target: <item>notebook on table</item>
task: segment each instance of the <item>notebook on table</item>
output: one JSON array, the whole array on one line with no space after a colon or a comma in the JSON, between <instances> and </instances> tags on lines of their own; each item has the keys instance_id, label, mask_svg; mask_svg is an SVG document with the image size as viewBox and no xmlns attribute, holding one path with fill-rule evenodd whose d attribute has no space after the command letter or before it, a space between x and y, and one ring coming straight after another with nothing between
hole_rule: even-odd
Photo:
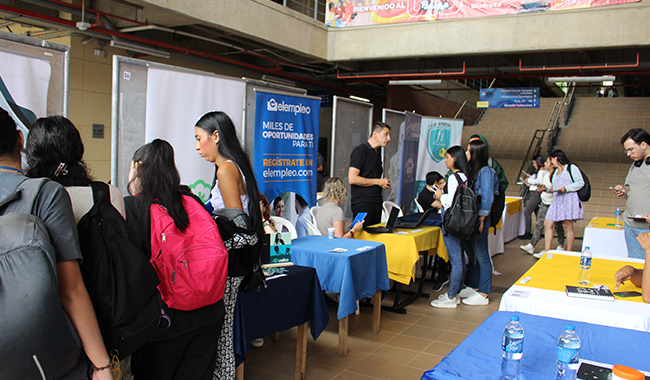
<instances>
[{"instance_id":1,"label":"notebook on table","mask_svg":"<svg viewBox=\"0 0 650 380\"><path fill-rule=\"evenodd\" d=\"M615 298L611 291L607 288L601 288L579 287L566 285L566 293L568 297L590 299L607 301L611 302L615 301Z\"/></svg>"},{"instance_id":2,"label":"notebook on table","mask_svg":"<svg viewBox=\"0 0 650 380\"><path fill-rule=\"evenodd\" d=\"M392 207L389 218L386 223L385 227L364 227L364 231L371 233L392 233L395 227L396 222L399 214L399 208L395 207Z\"/></svg>"}]
</instances>

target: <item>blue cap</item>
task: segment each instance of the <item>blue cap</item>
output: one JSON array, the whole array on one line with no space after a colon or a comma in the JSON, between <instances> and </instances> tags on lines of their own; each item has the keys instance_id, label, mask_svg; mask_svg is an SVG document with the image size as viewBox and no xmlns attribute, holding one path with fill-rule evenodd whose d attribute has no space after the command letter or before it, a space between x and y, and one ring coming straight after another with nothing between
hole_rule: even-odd
<instances>
[{"instance_id":1,"label":"blue cap","mask_svg":"<svg viewBox=\"0 0 650 380\"><path fill-rule=\"evenodd\" d=\"M570 331L574 331L575 330L575 326L572 324L567 324L566 326L566 330Z\"/></svg>"},{"instance_id":2,"label":"blue cap","mask_svg":"<svg viewBox=\"0 0 650 380\"><path fill-rule=\"evenodd\" d=\"M519 317L515 315L512 315L510 318L511 321L519 321Z\"/></svg>"}]
</instances>

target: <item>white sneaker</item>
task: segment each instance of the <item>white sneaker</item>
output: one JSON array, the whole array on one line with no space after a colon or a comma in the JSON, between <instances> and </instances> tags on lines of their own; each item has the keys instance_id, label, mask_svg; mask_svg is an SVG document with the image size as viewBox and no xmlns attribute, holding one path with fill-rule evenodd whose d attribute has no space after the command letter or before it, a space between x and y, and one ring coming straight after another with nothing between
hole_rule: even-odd
<instances>
[{"instance_id":1,"label":"white sneaker","mask_svg":"<svg viewBox=\"0 0 650 380\"><path fill-rule=\"evenodd\" d=\"M560 245L555 249L558 251L566 251L566 249L561 245Z\"/></svg>"},{"instance_id":2,"label":"white sneaker","mask_svg":"<svg viewBox=\"0 0 650 380\"><path fill-rule=\"evenodd\" d=\"M520 248L521 249L532 255L533 253L534 255L534 245L533 247L531 243L529 243L525 245L521 245Z\"/></svg>"},{"instance_id":3,"label":"white sneaker","mask_svg":"<svg viewBox=\"0 0 650 380\"><path fill-rule=\"evenodd\" d=\"M534 257L538 259L542 258L546 253L546 251L544 250L540 251L539 253L533 254L533 258Z\"/></svg>"},{"instance_id":4,"label":"white sneaker","mask_svg":"<svg viewBox=\"0 0 650 380\"><path fill-rule=\"evenodd\" d=\"M447 293L442 293L444 294L439 295L438 299L436 300L431 301L431 306L437 308L457 308L458 302L458 297L450 298L449 298Z\"/></svg>"},{"instance_id":5,"label":"white sneaker","mask_svg":"<svg viewBox=\"0 0 650 380\"><path fill-rule=\"evenodd\" d=\"M263 347L264 343L264 339L262 338L257 338L259 339L252 340L250 343L251 346L255 348L259 348Z\"/></svg>"},{"instance_id":6,"label":"white sneaker","mask_svg":"<svg viewBox=\"0 0 650 380\"><path fill-rule=\"evenodd\" d=\"M458 297L463 298L468 298L478 293L472 288L470 287L465 287L465 288L461 290L458 294Z\"/></svg>"},{"instance_id":7,"label":"white sneaker","mask_svg":"<svg viewBox=\"0 0 650 380\"><path fill-rule=\"evenodd\" d=\"M484 306L489 304L489 299L488 297L484 297L478 293L475 294L462 300L463 303L467 305L476 306Z\"/></svg>"}]
</instances>

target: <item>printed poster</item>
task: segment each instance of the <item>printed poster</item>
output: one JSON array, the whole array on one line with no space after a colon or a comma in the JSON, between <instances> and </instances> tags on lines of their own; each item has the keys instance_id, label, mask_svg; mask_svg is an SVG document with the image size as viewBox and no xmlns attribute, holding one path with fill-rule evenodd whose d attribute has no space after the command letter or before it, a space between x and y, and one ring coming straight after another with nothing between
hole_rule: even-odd
<instances>
[{"instance_id":1,"label":"printed poster","mask_svg":"<svg viewBox=\"0 0 650 380\"><path fill-rule=\"evenodd\" d=\"M415 204L416 175L421 127L422 116L409 112L405 112L405 119L400 132L400 149L401 154L400 165L401 165L400 174L398 198L398 203L404 214L409 214L416 209Z\"/></svg>"},{"instance_id":2,"label":"printed poster","mask_svg":"<svg viewBox=\"0 0 650 380\"><path fill-rule=\"evenodd\" d=\"M293 192L300 195L308 203L310 207L316 205L316 182L317 150L319 131L320 100L268 93L258 91L256 95L254 171L260 190L270 201L283 192Z\"/></svg>"}]
</instances>

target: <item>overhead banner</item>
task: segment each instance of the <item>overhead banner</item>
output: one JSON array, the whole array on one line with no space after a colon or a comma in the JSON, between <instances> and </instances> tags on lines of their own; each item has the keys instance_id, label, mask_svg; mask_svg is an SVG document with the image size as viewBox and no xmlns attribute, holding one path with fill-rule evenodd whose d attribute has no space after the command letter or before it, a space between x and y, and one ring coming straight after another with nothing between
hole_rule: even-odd
<instances>
[{"instance_id":1,"label":"overhead banner","mask_svg":"<svg viewBox=\"0 0 650 380\"><path fill-rule=\"evenodd\" d=\"M327 2L326 24L333 27L343 27L384 24L451 19L520 14L570 9L589 8L627 3L639 2L641 0L541 0L535 1L499 0L490 1L472 0L339 0Z\"/></svg>"},{"instance_id":2,"label":"overhead banner","mask_svg":"<svg viewBox=\"0 0 650 380\"><path fill-rule=\"evenodd\" d=\"M255 130L255 146L254 167L259 189L268 199L272 200L278 195L285 192L293 192L299 194L311 206L316 206L316 182L317 150L319 131L320 100L315 99L283 95L258 91L256 95Z\"/></svg>"},{"instance_id":3,"label":"overhead banner","mask_svg":"<svg viewBox=\"0 0 650 380\"><path fill-rule=\"evenodd\" d=\"M462 145L461 139L463 130L463 119L448 119L440 118L422 117L420 134L421 138L419 144L416 180L416 189L415 194L418 194L426 184L426 174L431 171L436 171L445 176L448 170L445 161L446 154L449 147L456 145Z\"/></svg>"},{"instance_id":4,"label":"overhead banner","mask_svg":"<svg viewBox=\"0 0 650 380\"><path fill-rule=\"evenodd\" d=\"M494 88L492 89L481 89L479 92L479 100L477 103L477 108L539 108L540 102L540 88Z\"/></svg>"},{"instance_id":5,"label":"overhead banner","mask_svg":"<svg viewBox=\"0 0 650 380\"><path fill-rule=\"evenodd\" d=\"M414 201L416 194L416 175L418 156L422 116L409 112L405 112L405 121L401 127L400 136L400 144L401 152L399 181L398 204L405 214L409 214L416 209Z\"/></svg>"}]
</instances>

